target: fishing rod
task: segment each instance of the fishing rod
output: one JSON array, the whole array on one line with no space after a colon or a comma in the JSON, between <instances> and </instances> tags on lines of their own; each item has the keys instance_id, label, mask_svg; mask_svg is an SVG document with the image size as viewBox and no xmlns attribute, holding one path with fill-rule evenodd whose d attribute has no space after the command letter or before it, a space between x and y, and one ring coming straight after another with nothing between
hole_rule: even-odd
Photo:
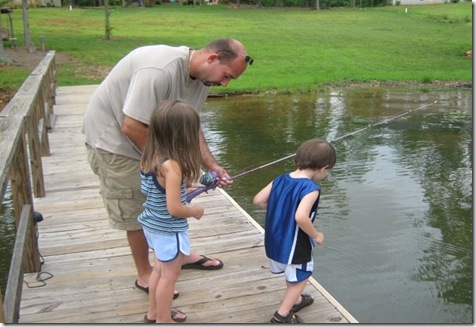
<instances>
[{"instance_id":1,"label":"fishing rod","mask_svg":"<svg viewBox=\"0 0 476 327\"><path fill-rule=\"evenodd\" d=\"M330 143L335 142L354 135L374 127L385 124L395 119L408 115L412 113L423 109L437 103L437 99L434 102L425 104L415 109L410 109L386 118L382 120L359 129L328 141ZM200 182L206 186L199 187L190 192L186 194L186 202L189 203L197 196L202 193L215 188L218 186L220 181L217 177L216 173L212 172L209 172L201 177ZM230 180L234 180L235 179L249 174L267 167L294 157L297 153L293 153L284 157L243 172L231 177Z\"/></svg>"}]
</instances>

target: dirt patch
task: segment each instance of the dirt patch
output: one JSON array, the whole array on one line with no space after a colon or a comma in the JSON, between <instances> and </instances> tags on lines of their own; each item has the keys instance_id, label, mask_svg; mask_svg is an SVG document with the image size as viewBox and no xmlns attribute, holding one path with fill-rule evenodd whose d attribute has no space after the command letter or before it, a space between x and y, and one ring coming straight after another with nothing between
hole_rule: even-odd
<instances>
[{"instance_id":1,"label":"dirt patch","mask_svg":"<svg viewBox=\"0 0 476 327\"><path fill-rule=\"evenodd\" d=\"M19 69L33 71L42 59L45 57L46 53L45 51L37 50L31 53L24 47L5 47L4 50L7 57L12 61L8 64L0 63L0 69ZM13 89L7 90L0 90L0 112L14 95L17 90ZM57 52L55 58L56 64L62 63L66 62L71 61L67 55Z\"/></svg>"}]
</instances>

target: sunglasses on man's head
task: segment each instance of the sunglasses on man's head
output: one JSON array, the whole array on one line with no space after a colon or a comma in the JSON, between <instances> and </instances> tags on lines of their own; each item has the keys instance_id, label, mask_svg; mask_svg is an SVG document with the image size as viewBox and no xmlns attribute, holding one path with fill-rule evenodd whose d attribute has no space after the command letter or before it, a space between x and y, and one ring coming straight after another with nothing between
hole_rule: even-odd
<instances>
[{"instance_id":1,"label":"sunglasses on man's head","mask_svg":"<svg viewBox=\"0 0 476 327\"><path fill-rule=\"evenodd\" d=\"M217 53L222 52L227 52L235 55L242 56L244 59L247 64L252 65L254 61L255 60L248 55L246 55L240 54L228 49L221 49L217 51Z\"/></svg>"}]
</instances>

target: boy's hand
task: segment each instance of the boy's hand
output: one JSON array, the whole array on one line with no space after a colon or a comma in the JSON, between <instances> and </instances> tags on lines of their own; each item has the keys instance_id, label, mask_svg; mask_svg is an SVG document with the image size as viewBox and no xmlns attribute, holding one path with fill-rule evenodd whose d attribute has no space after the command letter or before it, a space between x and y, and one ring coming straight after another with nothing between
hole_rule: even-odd
<instances>
[{"instance_id":1,"label":"boy's hand","mask_svg":"<svg viewBox=\"0 0 476 327\"><path fill-rule=\"evenodd\" d=\"M324 241L324 234L320 232L317 232L317 235L313 240L317 243L315 244L322 245Z\"/></svg>"}]
</instances>

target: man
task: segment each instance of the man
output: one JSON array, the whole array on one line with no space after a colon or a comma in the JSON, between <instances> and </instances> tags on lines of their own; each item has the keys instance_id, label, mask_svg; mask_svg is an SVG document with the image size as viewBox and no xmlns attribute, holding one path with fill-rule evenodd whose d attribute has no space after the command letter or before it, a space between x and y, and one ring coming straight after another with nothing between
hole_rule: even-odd
<instances>
[{"instance_id":1,"label":"man","mask_svg":"<svg viewBox=\"0 0 476 327\"><path fill-rule=\"evenodd\" d=\"M195 110L200 111L207 98L210 86L227 86L230 81L239 77L253 61L239 41L232 39L217 39L198 51L184 46L174 47L163 45L154 45L137 48L124 57L111 71L94 93L85 114L83 127L88 151L88 159L94 172L99 176L101 182L100 191L109 216L109 224L111 228L126 231L138 275L136 286L148 293L148 282L152 269L148 257L148 245L137 218L143 208L144 196L140 191L139 159L146 139L149 120L152 112L161 100L181 100L191 105ZM210 151L202 131L200 131L200 147L204 169L216 171L221 181L219 186L226 186L232 183L228 174L216 161ZM213 260L192 252L183 268L220 269L224 263L217 259Z\"/></svg>"}]
</instances>

